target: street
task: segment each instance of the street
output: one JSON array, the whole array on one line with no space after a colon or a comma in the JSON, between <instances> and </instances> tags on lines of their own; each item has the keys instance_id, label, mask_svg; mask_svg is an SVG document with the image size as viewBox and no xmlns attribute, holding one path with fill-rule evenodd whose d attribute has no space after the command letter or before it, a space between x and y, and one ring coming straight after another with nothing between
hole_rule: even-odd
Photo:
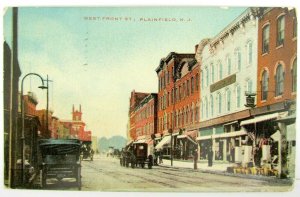
<instances>
[{"instance_id":1,"label":"street","mask_svg":"<svg viewBox=\"0 0 300 197\"><path fill-rule=\"evenodd\" d=\"M82 191L106 191L115 192L119 191L142 192L210 192L271 192L288 191L292 189L291 185L280 181L269 181L228 176L199 172L192 169L162 167L160 166L155 166L151 169L145 168L137 168L133 169L120 166L119 161L117 158L102 156L96 156L93 161L86 160L82 161ZM64 179L60 182L55 179L48 179L46 189L53 190L77 190L75 182L75 179Z\"/></svg>"}]
</instances>

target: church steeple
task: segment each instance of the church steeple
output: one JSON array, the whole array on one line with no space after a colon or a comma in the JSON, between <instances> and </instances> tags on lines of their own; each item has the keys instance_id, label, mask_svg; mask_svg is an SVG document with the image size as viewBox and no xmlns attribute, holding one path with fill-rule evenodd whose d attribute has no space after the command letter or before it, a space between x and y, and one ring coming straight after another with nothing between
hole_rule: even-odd
<instances>
[{"instance_id":1,"label":"church steeple","mask_svg":"<svg viewBox=\"0 0 300 197\"><path fill-rule=\"evenodd\" d=\"M75 121L81 121L82 119L81 104L79 107L79 112L77 109L76 111L73 104L72 116L72 120Z\"/></svg>"}]
</instances>

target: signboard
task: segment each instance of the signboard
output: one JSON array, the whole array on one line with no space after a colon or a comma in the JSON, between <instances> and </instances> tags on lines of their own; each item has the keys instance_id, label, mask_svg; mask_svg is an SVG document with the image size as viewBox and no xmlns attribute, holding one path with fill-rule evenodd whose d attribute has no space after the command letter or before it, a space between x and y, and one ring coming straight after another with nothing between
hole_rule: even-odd
<instances>
[{"instance_id":1,"label":"signboard","mask_svg":"<svg viewBox=\"0 0 300 197\"><path fill-rule=\"evenodd\" d=\"M229 76L223 79L222 80L215 83L210 86L210 92L212 93L216 91L232 84L236 82L236 76L235 74L230 76Z\"/></svg>"}]
</instances>

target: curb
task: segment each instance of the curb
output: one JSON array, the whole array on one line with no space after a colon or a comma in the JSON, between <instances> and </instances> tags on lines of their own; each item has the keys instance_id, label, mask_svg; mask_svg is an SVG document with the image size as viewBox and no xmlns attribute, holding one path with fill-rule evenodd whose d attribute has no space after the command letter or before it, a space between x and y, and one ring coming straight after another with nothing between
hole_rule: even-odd
<instances>
[{"instance_id":1,"label":"curb","mask_svg":"<svg viewBox=\"0 0 300 197\"><path fill-rule=\"evenodd\" d=\"M173 167L168 165L162 164L158 165L158 166L167 168L180 169L185 169L190 171L206 173L213 174L221 175L226 176L236 177L248 179L252 179L266 181L277 183L285 184L289 184L290 185L294 183L294 180L292 179L281 179L274 177L269 177L257 175L252 175L236 174L225 172L227 171L209 170L199 169L195 170L191 168L183 167Z\"/></svg>"}]
</instances>

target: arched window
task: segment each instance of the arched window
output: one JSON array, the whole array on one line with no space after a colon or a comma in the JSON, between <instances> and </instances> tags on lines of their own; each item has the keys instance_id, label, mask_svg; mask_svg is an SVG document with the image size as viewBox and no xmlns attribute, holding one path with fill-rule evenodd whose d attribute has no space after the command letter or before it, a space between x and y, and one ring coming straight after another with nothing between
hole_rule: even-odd
<instances>
[{"instance_id":1,"label":"arched window","mask_svg":"<svg viewBox=\"0 0 300 197\"><path fill-rule=\"evenodd\" d=\"M206 72L206 88L209 84L209 70L206 66L205 70Z\"/></svg>"},{"instance_id":2,"label":"arched window","mask_svg":"<svg viewBox=\"0 0 300 197\"><path fill-rule=\"evenodd\" d=\"M277 46L279 46L283 44L284 44L284 35L285 31L284 33L285 25L285 15L280 16L277 20Z\"/></svg>"},{"instance_id":3,"label":"arched window","mask_svg":"<svg viewBox=\"0 0 300 197\"><path fill-rule=\"evenodd\" d=\"M201 71L201 89L205 88L204 87L204 76L203 72L205 71Z\"/></svg>"},{"instance_id":4,"label":"arched window","mask_svg":"<svg viewBox=\"0 0 300 197\"><path fill-rule=\"evenodd\" d=\"M276 84L275 91L275 95L278 96L283 94L284 86L284 75L283 66L280 64L279 64L276 70L276 74L275 78Z\"/></svg>"},{"instance_id":5,"label":"arched window","mask_svg":"<svg viewBox=\"0 0 300 197\"><path fill-rule=\"evenodd\" d=\"M241 88L238 84L238 86L236 86L236 98L237 102L236 100L237 103L236 104L237 108L240 108L241 106Z\"/></svg>"},{"instance_id":6,"label":"arched window","mask_svg":"<svg viewBox=\"0 0 300 197\"><path fill-rule=\"evenodd\" d=\"M197 72L196 77L196 91L200 90L199 89L199 74Z\"/></svg>"},{"instance_id":7,"label":"arched window","mask_svg":"<svg viewBox=\"0 0 300 197\"><path fill-rule=\"evenodd\" d=\"M205 115L207 119L208 117L208 100L206 96L205 98Z\"/></svg>"},{"instance_id":8,"label":"arched window","mask_svg":"<svg viewBox=\"0 0 300 197\"><path fill-rule=\"evenodd\" d=\"M187 80L187 96L191 95L190 94L190 82L191 81Z\"/></svg>"},{"instance_id":9,"label":"arched window","mask_svg":"<svg viewBox=\"0 0 300 197\"><path fill-rule=\"evenodd\" d=\"M252 88L253 84L251 79L250 78L247 82L247 91L250 93L252 93Z\"/></svg>"},{"instance_id":10,"label":"arched window","mask_svg":"<svg viewBox=\"0 0 300 197\"><path fill-rule=\"evenodd\" d=\"M228 55L226 59L227 65L227 74L230 75L231 73L231 59Z\"/></svg>"},{"instance_id":11,"label":"arched window","mask_svg":"<svg viewBox=\"0 0 300 197\"><path fill-rule=\"evenodd\" d=\"M231 109L231 91L228 89L226 92L226 106L228 113Z\"/></svg>"},{"instance_id":12,"label":"arched window","mask_svg":"<svg viewBox=\"0 0 300 197\"><path fill-rule=\"evenodd\" d=\"M296 58L293 63L292 72L292 91L295 92L297 91L297 58Z\"/></svg>"},{"instance_id":13,"label":"arched window","mask_svg":"<svg viewBox=\"0 0 300 197\"><path fill-rule=\"evenodd\" d=\"M213 95L211 95L210 98L210 107L211 117L213 117L214 109Z\"/></svg>"},{"instance_id":14,"label":"arched window","mask_svg":"<svg viewBox=\"0 0 300 197\"><path fill-rule=\"evenodd\" d=\"M252 58L253 51L252 47L253 49L253 45L251 41L250 40L247 44L247 61L248 65L251 65L252 63Z\"/></svg>"},{"instance_id":15,"label":"arched window","mask_svg":"<svg viewBox=\"0 0 300 197\"><path fill-rule=\"evenodd\" d=\"M194 121L194 108L191 108L190 111L191 115L190 119L190 123L193 123Z\"/></svg>"},{"instance_id":16,"label":"arched window","mask_svg":"<svg viewBox=\"0 0 300 197\"><path fill-rule=\"evenodd\" d=\"M263 28L262 33L262 51L263 55L264 53L268 53L269 51L269 43L270 29L270 25L267 25Z\"/></svg>"},{"instance_id":17,"label":"arched window","mask_svg":"<svg viewBox=\"0 0 300 197\"><path fill-rule=\"evenodd\" d=\"M223 76L223 69L222 71L223 67L221 62L219 62L219 80L221 80Z\"/></svg>"},{"instance_id":18,"label":"arched window","mask_svg":"<svg viewBox=\"0 0 300 197\"><path fill-rule=\"evenodd\" d=\"M194 77L191 77L191 94L195 93L194 92Z\"/></svg>"},{"instance_id":19,"label":"arched window","mask_svg":"<svg viewBox=\"0 0 300 197\"><path fill-rule=\"evenodd\" d=\"M238 71L242 70L241 69L241 53L240 49L236 49L235 54L235 64Z\"/></svg>"},{"instance_id":20,"label":"arched window","mask_svg":"<svg viewBox=\"0 0 300 197\"><path fill-rule=\"evenodd\" d=\"M212 62L211 67L211 82L214 83L214 72L215 74L214 69L214 65Z\"/></svg>"},{"instance_id":21,"label":"arched window","mask_svg":"<svg viewBox=\"0 0 300 197\"><path fill-rule=\"evenodd\" d=\"M222 110L222 97L221 93L218 93L218 113L221 114Z\"/></svg>"},{"instance_id":22,"label":"arched window","mask_svg":"<svg viewBox=\"0 0 300 197\"><path fill-rule=\"evenodd\" d=\"M262 75L261 88L262 92L261 96L261 100L267 100L268 94L268 82L269 78L268 73L265 69Z\"/></svg>"}]
</instances>

